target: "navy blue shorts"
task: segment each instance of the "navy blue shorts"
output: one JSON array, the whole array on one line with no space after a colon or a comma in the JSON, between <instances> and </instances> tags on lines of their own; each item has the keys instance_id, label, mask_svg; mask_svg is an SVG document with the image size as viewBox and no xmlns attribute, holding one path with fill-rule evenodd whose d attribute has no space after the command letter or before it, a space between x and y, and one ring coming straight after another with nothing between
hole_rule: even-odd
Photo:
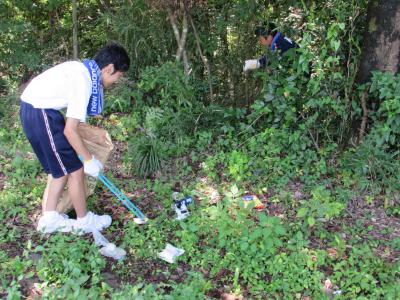
<instances>
[{"instance_id":1,"label":"navy blue shorts","mask_svg":"<svg viewBox=\"0 0 400 300\"><path fill-rule=\"evenodd\" d=\"M76 153L64 135L65 121L64 117L58 110L34 108L31 104L21 101L20 116L24 132L41 164L47 174L51 174L53 178L59 178L75 171L79 169L83 166Z\"/></svg>"}]
</instances>

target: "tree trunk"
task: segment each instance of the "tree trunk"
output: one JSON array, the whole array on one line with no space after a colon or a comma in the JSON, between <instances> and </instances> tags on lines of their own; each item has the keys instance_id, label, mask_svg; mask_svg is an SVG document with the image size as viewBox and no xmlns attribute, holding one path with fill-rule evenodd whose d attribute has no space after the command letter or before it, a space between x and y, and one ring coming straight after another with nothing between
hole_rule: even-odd
<instances>
[{"instance_id":1,"label":"tree trunk","mask_svg":"<svg viewBox=\"0 0 400 300\"><path fill-rule=\"evenodd\" d=\"M398 71L400 59L400 0L373 0L369 3L367 15L367 27L365 32L363 53L361 62L357 77L357 83L363 83L368 82L371 77L371 71L375 70L388 71L394 73Z\"/></svg>"},{"instance_id":2,"label":"tree trunk","mask_svg":"<svg viewBox=\"0 0 400 300\"><path fill-rule=\"evenodd\" d=\"M367 18L367 22L364 37L363 53L356 78L356 83L361 84L366 83L370 81L372 75L372 71L377 70L385 72L397 73L399 68L400 56L400 0L371 0L368 5ZM380 104L372 99L368 99L368 92L363 90L360 94L360 104L363 113L362 120L356 119L352 119L352 129L353 137L351 143L356 144L360 143L366 133L368 125L368 112L372 110L377 110Z\"/></svg>"},{"instance_id":3,"label":"tree trunk","mask_svg":"<svg viewBox=\"0 0 400 300\"><path fill-rule=\"evenodd\" d=\"M78 24L77 17L77 0L73 0L72 3L72 8L73 26L73 58L74 60L78 60L78 41L77 34L78 36L77 29L77 22Z\"/></svg>"},{"instance_id":4,"label":"tree trunk","mask_svg":"<svg viewBox=\"0 0 400 300\"><path fill-rule=\"evenodd\" d=\"M180 59L183 54L183 52L185 49L186 40L188 31L188 26L186 10L184 8L183 10L182 31L182 33L180 37L180 41L178 43L178 47L176 56L178 60Z\"/></svg>"},{"instance_id":5,"label":"tree trunk","mask_svg":"<svg viewBox=\"0 0 400 300\"><path fill-rule=\"evenodd\" d=\"M182 30L182 35L180 32L177 25L177 21L175 16L173 12L172 11L168 11L168 13L170 21L178 46L177 52L176 55L176 59L179 63L182 57L183 61L184 67L184 73L188 76L190 72L190 69L187 55L185 47L188 29L188 26L186 10L184 9L183 19Z\"/></svg>"}]
</instances>

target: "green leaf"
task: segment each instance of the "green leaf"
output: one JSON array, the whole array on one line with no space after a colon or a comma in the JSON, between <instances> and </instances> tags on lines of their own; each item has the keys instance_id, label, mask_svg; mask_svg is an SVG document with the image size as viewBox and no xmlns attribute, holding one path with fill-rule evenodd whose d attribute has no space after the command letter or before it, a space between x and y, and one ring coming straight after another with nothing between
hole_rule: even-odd
<instances>
[{"instance_id":1,"label":"green leaf","mask_svg":"<svg viewBox=\"0 0 400 300\"><path fill-rule=\"evenodd\" d=\"M238 195L239 191L239 190L236 184L234 184L231 188L230 190L232 194L234 197Z\"/></svg>"},{"instance_id":2,"label":"green leaf","mask_svg":"<svg viewBox=\"0 0 400 300\"><path fill-rule=\"evenodd\" d=\"M275 233L279 236L284 235L286 232L285 228L281 226L275 226L274 229Z\"/></svg>"},{"instance_id":3,"label":"green leaf","mask_svg":"<svg viewBox=\"0 0 400 300\"><path fill-rule=\"evenodd\" d=\"M245 242L241 243L240 247L241 245L241 250L244 251L248 248L249 244L246 242Z\"/></svg>"},{"instance_id":4,"label":"green leaf","mask_svg":"<svg viewBox=\"0 0 400 300\"><path fill-rule=\"evenodd\" d=\"M308 208L304 207L303 207L299 209L296 216L299 218L302 218L307 215L308 211Z\"/></svg>"},{"instance_id":5,"label":"green leaf","mask_svg":"<svg viewBox=\"0 0 400 300\"><path fill-rule=\"evenodd\" d=\"M260 229L256 229L249 237L250 241L252 241L252 242L256 240L260 237L262 236L262 230Z\"/></svg>"},{"instance_id":6,"label":"green leaf","mask_svg":"<svg viewBox=\"0 0 400 300\"><path fill-rule=\"evenodd\" d=\"M314 217L311 217L311 216L307 218L307 223L308 221L309 226L311 226L311 227L315 225L315 221Z\"/></svg>"},{"instance_id":7,"label":"green leaf","mask_svg":"<svg viewBox=\"0 0 400 300\"><path fill-rule=\"evenodd\" d=\"M336 50L337 52L339 48L341 44L341 42L339 41L333 41L335 40L331 41L331 45L336 53Z\"/></svg>"}]
</instances>

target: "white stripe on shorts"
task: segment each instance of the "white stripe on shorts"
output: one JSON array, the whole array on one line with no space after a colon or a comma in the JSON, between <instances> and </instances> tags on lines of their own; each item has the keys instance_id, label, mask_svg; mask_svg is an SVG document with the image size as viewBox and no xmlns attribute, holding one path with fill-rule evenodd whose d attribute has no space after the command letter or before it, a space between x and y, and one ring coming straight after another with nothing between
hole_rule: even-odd
<instances>
[{"instance_id":1,"label":"white stripe on shorts","mask_svg":"<svg viewBox=\"0 0 400 300\"><path fill-rule=\"evenodd\" d=\"M59 155L56 149L56 147L53 138L48 121L48 119L44 109L41 109L45 122L46 129L50 142L53 152L56 157L59 164L64 174L64 175L68 175L67 171L63 164Z\"/></svg>"}]
</instances>

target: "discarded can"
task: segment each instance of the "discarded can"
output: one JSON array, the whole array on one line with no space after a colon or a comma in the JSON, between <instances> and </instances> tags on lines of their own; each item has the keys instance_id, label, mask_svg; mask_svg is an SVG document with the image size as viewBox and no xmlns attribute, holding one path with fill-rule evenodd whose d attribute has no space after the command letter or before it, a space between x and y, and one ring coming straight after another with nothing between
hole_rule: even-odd
<instances>
[{"instance_id":1,"label":"discarded can","mask_svg":"<svg viewBox=\"0 0 400 300\"><path fill-rule=\"evenodd\" d=\"M246 209L250 202L253 201L254 205L254 209L259 210L259 211L265 209L265 205L262 203L256 195L245 195L241 197L244 202L244 206Z\"/></svg>"},{"instance_id":2,"label":"discarded can","mask_svg":"<svg viewBox=\"0 0 400 300\"><path fill-rule=\"evenodd\" d=\"M176 214L177 212L177 216L176 220L182 220L189 216L190 214L188 207L189 204L193 203L193 198L189 196L179 200L175 200L177 195L174 192L173 197L174 200L173 209L174 207Z\"/></svg>"},{"instance_id":3,"label":"discarded can","mask_svg":"<svg viewBox=\"0 0 400 300\"><path fill-rule=\"evenodd\" d=\"M249 202L250 204L252 200L253 202L253 196L251 195L244 195L246 196L242 196L242 200L244 201L244 207L247 208L249 204Z\"/></svg>"}]
</instances>

